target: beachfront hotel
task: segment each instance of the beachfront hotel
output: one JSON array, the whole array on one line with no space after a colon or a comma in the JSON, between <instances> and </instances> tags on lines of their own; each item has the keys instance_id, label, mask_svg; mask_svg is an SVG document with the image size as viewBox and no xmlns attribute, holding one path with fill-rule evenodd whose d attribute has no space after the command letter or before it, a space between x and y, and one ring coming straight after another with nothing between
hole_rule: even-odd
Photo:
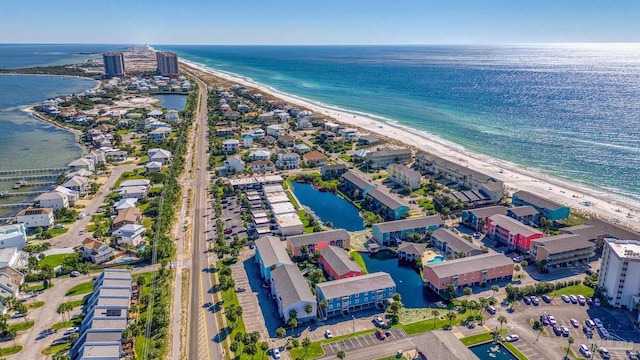
<instances>
[{"instance_id":1,"label":"beachfront hotel","mask_svg":"<svg viewBox=\"0 0 640 360\"><path fill-rule=\"evenodd\" d=\"M124 56L122 52L109 52L103 54L103 60L105 72L105 77L109 78L114 77L122 77L125 73L125 69Z\"/></svg>"},{"instance_id":2,"label":"beachfront hotel","mask_svg":"<svg viewBox=\"0 0 640 360\"><path fill-rule=\"evenodd\" d=\"M178 60L177 54L170 52L156 52L157 66L158 72L163 76L178 76L179 73Z\"/></svg>"},{"instance_id":3,"label":"beachfront hotel","mask_svg":"<svg viewBox=\"0 0 640 360\"><path fill-rule=\"evenodd\" d=\"M640 288L640 279L637 275L640 271L640 241L636 240L621 240L610 238L606 238L604 246L601 265L598 280L598 286L606 296L610 305L621 308L633 309L640 300L639 292Z\"/></svg>"}]
</instances>

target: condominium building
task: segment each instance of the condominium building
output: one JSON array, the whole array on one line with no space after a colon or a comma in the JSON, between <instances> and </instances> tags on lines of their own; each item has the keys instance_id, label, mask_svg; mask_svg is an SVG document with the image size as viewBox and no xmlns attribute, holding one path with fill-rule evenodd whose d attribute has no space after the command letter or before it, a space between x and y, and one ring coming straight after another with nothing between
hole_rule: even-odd
<instances>
[{"instance_id":1,"label":"condominium building","mask_svg":"<svg viewBox=\"0 0 640 360\"><path fill-rule=\"evenodd\" d=\"M178 63L178 58L176 54L171 52L156 52L157 64L157 68L159 73L163 76L178 76L179 72Z\"/></svg>"},{"instance_id":2,"label":"condominium building","mask_svg":"<svg viewBox=\"0 0 640 360\"><path fill-rule=\"evenodd\" d=\"M364 157L366 164L372 168L382 168L386 167L390 164L395 163L399 163L406 164L411 161L412 153L410 149L384 149L386 150L374 151L368 152Z\"/></svg>"},{"instance_id":3,"label":"condominium building","mask_svg":"<svg viewBox=\"0 0 640 360\"><path fill-rule=\"evenodd\" d=\"M538 239L544 237L543 233L533 228L523 224L507 216L498 214L489 217L486 225L488 237L511 248L509 249L524 251L528 251L532 240Z\"/></svg>"},{"instance_id":4,"label":"condominium building","mask_svg":"<svg viewBox=\"0 0 640 360\"><path fill-rule=\"evenodd\" d=\"M382 272L368 274L359 276L345 278L316 284L316 293L318 302L327 301L328 305L326 309L319 308L320 317L328 317L338 315L347 315L351 312L376 307L382 309L385 300L392 298L396 291L396 284L389 274Z\"/></svg>"},{"instance_id":5,"label":"condominium building","mask_svg":"<svg viewBox=\"0 0 640 360\"><path fill-rule=\"evenodd\" d=\"M124 56L122 52L109 52L103 54L103 60L105 71L105 77L122 77L125 73L125 69Z\"/></svg>"},{"instance_id":6,"label":"condominium building","mask_svg":"<svg viewBox=\"0 0 640 360\"><path fill-rule=\"evenodd\" d=\"M388 166L387 171L389 175L389 179L402 186L407 187L412 190L419 189L421 186L422 175L419 172L413 169L400 164L392 164Z\"/></svg>"},{"instance_id":7,"label":"condominium building","mask_svg":"<svg viewBox=\"0 0 640 360\"><path fill-rule=\"evenodd\" d=\"M423 265L423 274L428 287L439 293L447 290L450 284L457 289L469 286L480 286L492 281L510 280L513 274L514 262L503 254L491 252L486 254L456 259L433 264L427 264Z\"/></svg>"},{"instance_id":8,"label":"condominium building","mask_svg":"<svg viewBox=\"0 0 640 360\"><path fill-rule=\"evenodd\" d=\"M568 218L570 214L570 209L569 207L535 194L525 191L518 191L512 195L512 202L513 206L526 206L526 205L534 207L541 215L543 217L550 221L555 221L564 220Z\"/></svg>"},{"instance_id":9,"label":"condominium building","mask_svg":"<svg viewBox=\"0 0 640 360\"><path fill-rule=\"evenodd\" d=\"M594 252L595 247L594 243L584 239L581 235L575 234L562 234L554 236L540 238L532 241L530 252L537 262L545 261L546 268L574 266L587 261L596 254Z\"/></svg>"},{"instance_id":10,"label":"condominium building","mask_svg":"<svg viewBox=\"0 0 640 360\"><path fill-rule=\"evenodd\" d=\"M634 309L635 305L640 301L640 277L636 275L640 273L640 241L636 240L620 240L611 238L607 238L604 242L603 252L601 266L598 279L598 287L601 288L604 294L612 306L620 308Z\"/></svg>"}]
</instances>

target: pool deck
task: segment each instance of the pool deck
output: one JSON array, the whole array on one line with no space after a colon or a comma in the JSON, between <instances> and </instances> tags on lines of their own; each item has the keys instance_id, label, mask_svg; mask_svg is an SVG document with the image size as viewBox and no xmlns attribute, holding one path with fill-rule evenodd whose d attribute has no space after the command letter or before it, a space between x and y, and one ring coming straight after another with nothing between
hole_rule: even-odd
<instances>
[{"instance_id":1,"label":"pool deck","mask_svg":"<svg viewBox=\"0 0 640 360\"><path fill-rule=\"evenodd\" d=\"M422 264L426 264L431 260L432 260L437 256L439 256L440 255L431 249L427 249L422 255Z\"/></svg>"}]
</instances>

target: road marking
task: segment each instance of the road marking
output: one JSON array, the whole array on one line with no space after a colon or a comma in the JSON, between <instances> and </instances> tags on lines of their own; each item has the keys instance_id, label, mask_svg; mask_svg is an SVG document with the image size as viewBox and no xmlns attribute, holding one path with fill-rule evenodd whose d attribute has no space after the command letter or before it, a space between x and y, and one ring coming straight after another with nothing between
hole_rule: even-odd
<instances>
[{"instance_id":1,"label":"road marking","mask_svg":"<svg viewBox=\"0 0 640 360\"><path fill-rule=\"evenodd\" d=\"M205 316L206 316L205 309L200 305L200 314L198 323L199 329L201 326L204 330L204 341L206 352L206 359L211 359L208 337L208 333ZM201 290L199 296L200 300L200 304L204 304L204 290L202 278L202 273L199 274L200 290ZM201 356L198 357L201 358Z\"/></svg>"}]
</instances>

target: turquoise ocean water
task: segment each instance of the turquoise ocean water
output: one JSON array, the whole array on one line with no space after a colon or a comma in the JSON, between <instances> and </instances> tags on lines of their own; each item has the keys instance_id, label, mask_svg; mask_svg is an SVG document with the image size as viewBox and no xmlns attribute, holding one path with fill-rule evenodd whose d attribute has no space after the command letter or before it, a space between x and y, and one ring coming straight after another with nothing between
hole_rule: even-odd
<instances>
[{"instance_id":1,"label":"turquoise ocean water","mask_svg":"<svg viewBox=\"0 0 640 360\"><path fill-rule=\"evenodd\" d=\"M287 93L303 97L315 102L371 115L391 123L424 131L473 151L631 198L640 199L640 45L598 45L580 44L573 45L487 46L153 46L157 49L174 51L187 60L218 70L238 75Z\"/></svg>"}]
</instances>

